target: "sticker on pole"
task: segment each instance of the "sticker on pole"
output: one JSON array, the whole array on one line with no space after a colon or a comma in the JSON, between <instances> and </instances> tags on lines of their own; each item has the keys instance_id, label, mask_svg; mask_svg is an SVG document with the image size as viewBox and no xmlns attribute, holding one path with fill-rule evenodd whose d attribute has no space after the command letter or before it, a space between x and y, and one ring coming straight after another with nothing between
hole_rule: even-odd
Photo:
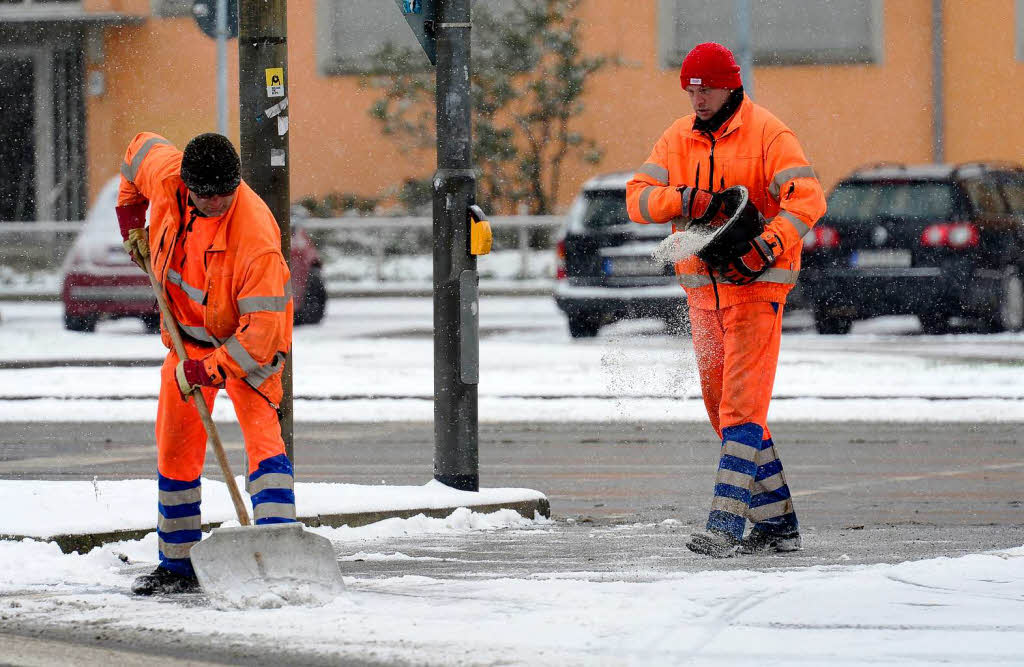
<instances>
[{"instance_id":1,"label":"sticker on pole","mask_svg":"<svg viewBox=\"0 0 1024 667\"><path fill-rule=\"evenodd\" d=\"M267 96L272 98L284 96L284 72L283 68L267 68L265 71L267 92Z\"/></svg>"}]
</instances>

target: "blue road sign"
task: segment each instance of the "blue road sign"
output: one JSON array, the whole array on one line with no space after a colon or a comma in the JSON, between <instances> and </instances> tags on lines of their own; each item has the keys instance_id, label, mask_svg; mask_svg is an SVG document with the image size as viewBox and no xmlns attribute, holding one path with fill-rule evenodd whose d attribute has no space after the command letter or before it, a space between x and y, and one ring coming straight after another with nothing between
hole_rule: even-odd
<instances>
[{"instance_id":1,"label":"blue road sign","mask_svg":"<svg viewBox=\"0 0 1024 667\"><path fill-rule=\"evenodd\" d=\"M434 30L436 15L436 0L395 0L396 4L403 14L407 22L423 48L431 64L436 64L436 38Z\"/></svg>"}]
</instances>

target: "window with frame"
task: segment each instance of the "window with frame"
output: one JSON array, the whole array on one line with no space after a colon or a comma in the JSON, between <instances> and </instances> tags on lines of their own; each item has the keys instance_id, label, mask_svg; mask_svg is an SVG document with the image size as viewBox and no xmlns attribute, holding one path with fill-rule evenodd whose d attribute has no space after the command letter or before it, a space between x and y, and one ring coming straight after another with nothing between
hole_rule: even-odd
<instances>
[{"instance_id":1,"label":"window with frame","mask_svg":"<svg viewBox=\"0 0 1024 667\"><path fill-rule=\"evenodd\" d=\"M1008 214L1006 204L993 180L989 178L977 178L963 181L964 187L976 213L983 216L996 216Z\"/></svg>"},{"instance_id":2,"label":"window with frame","mask_svg":"<svg viewBox=\"0 0 1024 667\"><path fill-rule=\"evenodd\" d=\"M410 51L415 62L424 68L430 67L429 61L394 0L317 0L316 10L317 32L317 60L319 72L325 75L359 74L373 72L378 66L374 57L388 44L397 49ZM472 0L472 9L482 6L493 14L510 11L512 7L509 0ZM474 42L474 49L482 47Z\"/></svg>"},{"instance_id":3,"label":"window with frame","mask_svg":"<svg viewBox=\"0 0 1024 667\"><path fill-rule=\"evenodd\" d=\"M1017 61L1024 61L1024 0L1016 0L1015 5L1015 53Z\"/></svg>"},{"instance_id":4,"label":"window with frame","mask_svg":"<svg viewBox=\"0 0 1024 667\"><path fill-rule=\"evenodd\" d=\"M879 0L751 0L750 31L755 65L846 64L881 62L883 53L883 2ZM720 42L736 52L737 46L738 24L734 2L709 3L704 0L659 0L659 60L663 67L672 68L679 67L684 57L695 44L705 42Z\"/></svg>"},{"instance_id":5,"label":"window with frame","mask_svg":"<svg viewBox=\"0 0 1024 667\"><path fill-rule=\"evenodd\" d=\"M165 18L192 17L193 0L150 0L151 11L153 16Z\"/></svg>"},{"instance_id":6,"label":"window with frame","mask_svg":"<svg viewBox=\"0 0 1024 667\"><path fill-rule=\"evenodd\" d=\"M1016 215L1024 215L1024 172L1007 172L1000 174L999 179L1001 188L1012 213Z\"/></svg>"}]
</instances>

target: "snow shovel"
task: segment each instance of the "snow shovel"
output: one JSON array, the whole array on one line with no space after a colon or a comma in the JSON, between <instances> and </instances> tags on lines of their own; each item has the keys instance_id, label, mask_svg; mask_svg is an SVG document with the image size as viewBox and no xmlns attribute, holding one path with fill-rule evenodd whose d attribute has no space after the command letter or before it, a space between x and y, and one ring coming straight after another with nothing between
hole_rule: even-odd
<instances>
[{"instance_id":1,"label":"snow shovel","mask_svg":"<svg viewBox=\"0 0 1024 667\"><path fill-rule=\"evenodd\" d=\"M284 523L253 526L225 454L224 448L202 392L197 390L192 395L227 485L241 527L214 529L209 537L194 546L189 553L201 586L215 603L236 607L276 607L285 604L323 604L334 598L344 587L338 563L329 540L304 530L300 523ZM178 325L168 306L163 288L157 280L148 257L143 260L163 319L179 359L188 359Z\"/></svg>"}]
</instances>

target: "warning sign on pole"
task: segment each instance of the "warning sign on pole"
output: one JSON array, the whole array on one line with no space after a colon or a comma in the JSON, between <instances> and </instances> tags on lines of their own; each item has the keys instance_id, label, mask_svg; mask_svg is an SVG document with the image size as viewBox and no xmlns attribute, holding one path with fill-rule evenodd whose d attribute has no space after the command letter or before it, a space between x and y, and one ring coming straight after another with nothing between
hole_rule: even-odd
<instances>
[{"instance_id":1,"label":"warning sign on pole","mask_svg":"<svg viewBox=\"0 0 1024 667\"><path fill-rule=\"evenodd\" d=\"M284 96L284 72L283 68L269 68L265 70L266 78L267 96L272 98Z\"/></svg>"}]
</instances>

